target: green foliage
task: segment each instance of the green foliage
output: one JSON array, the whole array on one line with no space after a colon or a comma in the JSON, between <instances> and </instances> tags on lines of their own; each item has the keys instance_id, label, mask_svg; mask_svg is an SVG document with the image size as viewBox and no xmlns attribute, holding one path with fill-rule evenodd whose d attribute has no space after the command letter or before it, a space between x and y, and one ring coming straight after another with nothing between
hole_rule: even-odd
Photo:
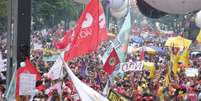
<instances>
[{"instance_id":1,"label":"green foliage","mask_svg":"<svg viewBox=\"0 0 201 101\"><path fill-rule=\"evenodd\" d=\"M7 13L7 8L6 3L7 5L7 0L0 0L0 16L2 17L6 17Z\"/></svg>"},{"instance_id":2,"label":"green foliage","mask_svg":"<svg viewBox=\"0 0 201 101\"><path fill-rule=\"evenodd\" d=\"M56 25L62 21L68 21L75 20L78 18L80 10L82 9L82 6L75 3L71 0L32 0L32 14L33 30L38 29L46 28L50 28ZM7 4L8 0L0 0L0 33L1 33L6 31L7 21Z\"/></svg>"},{"instance_id":3,"label":"green foliage","mask_svg":"<svg viewBox=\"0 0 201 101\"><path fill-rule=\"evenodd\" d=\"M0 23L1 21L0 26L0 34L3 32L5 32L7 27L7 0L0 0Z\"/></svg>"},{"instance_id":4,"label":"green foliage","mask_svg":"<svg viewBox=\"0 0 201 101\"><path fill-rule=\"evenodd\" d=\"M52 27L57 24L61 22L62 21L66 21L75 20L78 16L79 13L78 13L81 7L80 5L76 4L70 0L32 0L32 13L34 25L33 24L34 29L40 29L44 27L47 28Z\"/></svg>"}]
</instances>

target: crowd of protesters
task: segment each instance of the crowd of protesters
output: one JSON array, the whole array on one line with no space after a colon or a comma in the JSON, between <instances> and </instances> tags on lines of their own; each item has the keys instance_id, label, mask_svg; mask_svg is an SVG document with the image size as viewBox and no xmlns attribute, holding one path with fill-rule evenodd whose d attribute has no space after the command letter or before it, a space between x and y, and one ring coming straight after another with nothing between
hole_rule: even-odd
<instances>
[{"instance_id":1,"label":"crowd of protesters","mask_svg":"<svg viewBox=\"0 0 201 101\"><path fill-rule=\"evenodd\" d=\"M6 57L7 51L6 52L7 41L6 36L7 34L6 33L2 33L0 36L0 99L2 99L2 96L5 92L6 76L6 65L7 55Z\"/></svg>"},{"instance_id":2,"label":"crowd of protesters","mask_svg":"<svg viewBox=\"0 0 201 101\"><path fill-rule=\"evenodd\" d=\"M188 77L185 75L185 71L181 68L180 72L176 75L171 72L168 81L166 81L166 75L172 69L169 69L170 60L170 56L167 54L158 54L152 55L146 54L144 61L154 63L154 71L144 70L140 72L125 72L123 76L117 75L115 76L113 81L110 85L110 88L119 94L133 101L197 101L201 99L201 72L200 74L201 67L200 63L191 61L190 68L197 68L199 71L199 75L195 77ZM101 94L103 94L103 90L108 80L109 76L102 68L103 64L100 57L103 55L109 45L109 42L104 42L97 51L84 56L73 60L68 62L69 66L78 78ZM42 75L45 73L47 73L51 66L53 65L54 61L44 61L43 58L44 55L50 55L55 53L44 51L44 49L49 49L55 51L54 45L52 43L52 39L61 39L63 35L62 31L62 27L56 30L46 30L45 32L41 31L34 32L32 35L32 47L34 43L42 44L42 49L31 49L31 55L32 63L38 68ZM53 95L52 99L65 99L66 101L70 101L79 100L79 97L69 77L66 75L62 80L64 85L63 86L63 92L61 98L59 94L56 89L52 94ZM127 54L127 58L126 61L134 62L135 61L140 61L139 57L141 57L139 53L135 54ZM43 89L34 99L48 99L49 95L44 93L45 89ZM52 81L44 77L45 84L46 88L59 80ZM155 44L157 43L152 43L152 45L156 45L164 47L163 46L164 43ZM42 84L42 82L39 82L38 85Z\"/></svg>"},{"instance_id":3,"label":"crowd of protesters","mask_svg":"<svg viewBox=\"0 0 201 101\"><path fill-rule=\"evenodd\" d=\"M154 71L145 70L138 72L129 71L124 73L124 75L115 75L110 85L110 89L114 90L117 93L132 101L201 101L201 62L197 61L193 61L191 56L189 67L194 68L198 68L199 72L198 76L194 77L189 77L185 75L185 71L182 67L180 71L176 76L170 69L170 56L167 54L155 54L150 55L145 53L144 61L147 62L153 63ZM65 77L62 79L51 80L51 79L46 77L44 74L47 73L54 63L54 60L50 61L44 60L44 56L51 56L57 53L51 40L60 39L63 37L63 27L59 26L58 28L49 29L40 31L34 31L31 35L31 54L30 58L33 64L38 70L41 74L43 78L41 81L37 81L38 93L34 98L35 101L38 99L46 101L51 95L52 101L62 101L63 98L66 101L79 101L79 97L74 86L67 73L65 73ZM100 45L98 50L82 57L80 57L68 62L68 64L71 69L78 78L101 94L106 96L103 91L110 76L103 69L103 64L101 58L109 45L109 42L104 42ZM4 40L7 35L2 35L0 38L0 50L2 55L2 59L6 58L6 40ZM55 89L50 93L45 93L45 90L60 81L62 81L62 89L61 93ZM127 54L126 61L133 62L140 61L140 52L135 54ZM160 43L153 42L152 45L156 45L165 48L164 43ZM168 76L168 82L166 76L170 71L170 76ZM1 87L0 90L3 91L5 87Z\"/></svg>"}]
</instances>

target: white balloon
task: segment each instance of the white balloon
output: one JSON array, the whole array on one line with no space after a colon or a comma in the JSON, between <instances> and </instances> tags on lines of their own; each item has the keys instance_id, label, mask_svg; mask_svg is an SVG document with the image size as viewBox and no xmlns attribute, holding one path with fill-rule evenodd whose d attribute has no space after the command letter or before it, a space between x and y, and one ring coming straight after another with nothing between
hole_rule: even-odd
<instances>
[{"instance_id":1,"label":"white balloon","mask_svg":"<svg viewBox=\"0 0 201 101\"><path fill-rule=\"evenodd\" d=\"M90 1L88 0L74 0L75 2L83 4L86 4Z\"/></svg>"},{"instance_id":2,"label":"white balloon","mask_svg":"<svg viewBox=\"0 0 201 101\"><path fill-rule=\"evenodd\" d=\"M164 12L172 14L185 14L193 11L200 10L201 10L201 0L143 0L153 7Z\"/></svg>"},{"instance_id":3,"label":"white balloon","mask_svg":"<svg viewBox=\"0 0 201 101\"><path fill-rule=\"evenodd\" d=\"M112 10L116 12L120 12L127 8L128 6L128 0L124 0L123 4L119 7L115 9L111 8Z\"/></svg>"},{"instance_id":4,"label":"white balloon","mask_svg":"<svg viewBox=\"0 0 201 101\"><path fill-rule=\"evenodd\" d=\"M195 21L196 25L200 28L201 28L201 11L200 11L196 14Z\"/></svg>"},{"instance_id":5,"label":"white balloon","mask_svg":"<svg viewBox=\"0 0 201 101\"><path fill-rule=\"evenodd\" d=\"M111 15L117 18L121 18L125 16L128 12L128 8L125 8L125 9L119 12L117 12L112 9L110 9Z\"/></svg>"},{"instance_id":6,"label":"white balloon","mask_svg":"<svg viewBox=\"0 0 201 101\"><path fill-rule=\"evenodd\" d=\"M106 0L108 4L109 7L113 9L117 9L123 4L125 0Z\"/></svg>"}]
</instances>

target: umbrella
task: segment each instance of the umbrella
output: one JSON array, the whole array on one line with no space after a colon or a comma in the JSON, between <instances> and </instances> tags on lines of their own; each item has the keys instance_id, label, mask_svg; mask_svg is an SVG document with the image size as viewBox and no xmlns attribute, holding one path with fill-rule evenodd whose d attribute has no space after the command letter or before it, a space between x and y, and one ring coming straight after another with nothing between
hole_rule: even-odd
<instances>
[{"instance_id":1,"label":"umbrella","mask_svg":"<svg viewBox=\"0 0 201 101\"><path fill-rule=\"evenodd\" d=\"M155 46L151 46L149 47L153 49L158 53L165 53L165 50L161 47Z\"/></svg>"},{"instance_id":2,"label":"umbrella","mask_svg":"<svg viewBox=\"0 0 201 101\"><path fill-rule=\"evenodd\" d=\"M189 48L189 47L192 42L192 41L187 39L180 36L176 36L178 37L172 37L167 40L165 44L165 46L174 47L178 47L178 48L182 47Z\"/></svg>"},{"instance_id":3,"label":"umbrella","mask_svg":"<svg viewBox=\"0 0 201 101\"><path fill-rule=\"evenodd\" d=\"M131 42L139 43L143 43L144 42L143 38L138 36L134 36L131 40L133 41Z\"/></svg>"},{"instance_id":4,"label":"umbrella","mask_svg":"<svg viewBox=\"0 0 201 101\"><path fill-rule=\"evenodd\" d=\"M152 54L155 54L156 52L157 51L150 47L142 46L144 47L135 48L134 47L133 52L137 52L142 51Z\"/></svg>"}]
</instances>

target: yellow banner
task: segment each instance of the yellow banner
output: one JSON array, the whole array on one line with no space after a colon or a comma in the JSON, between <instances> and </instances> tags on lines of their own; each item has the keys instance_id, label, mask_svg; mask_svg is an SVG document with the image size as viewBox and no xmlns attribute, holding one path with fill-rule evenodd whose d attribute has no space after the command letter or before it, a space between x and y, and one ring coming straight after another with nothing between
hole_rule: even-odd
<instances>
[{"instance_id":1,"label":"yellow banner","mask_svg":"<svg viewBox=\"0 0 201 101\"><path fill-rule=\"evenodd\" d=\"M108 99L111 101L129 101L129 100L122 96L118 94L112 90L110 89L108 96Z\"/></svg>"},{"instance_id":2,"label":"yellow banner","mask_svg":"<svg viewBox=\"0 0 201 101\"><path fill-rule=\"evenodd\" d=\"M197 36L196 40L199 42L201 42L201 29L199 33Z\"/></svg>"}]
</instances>

